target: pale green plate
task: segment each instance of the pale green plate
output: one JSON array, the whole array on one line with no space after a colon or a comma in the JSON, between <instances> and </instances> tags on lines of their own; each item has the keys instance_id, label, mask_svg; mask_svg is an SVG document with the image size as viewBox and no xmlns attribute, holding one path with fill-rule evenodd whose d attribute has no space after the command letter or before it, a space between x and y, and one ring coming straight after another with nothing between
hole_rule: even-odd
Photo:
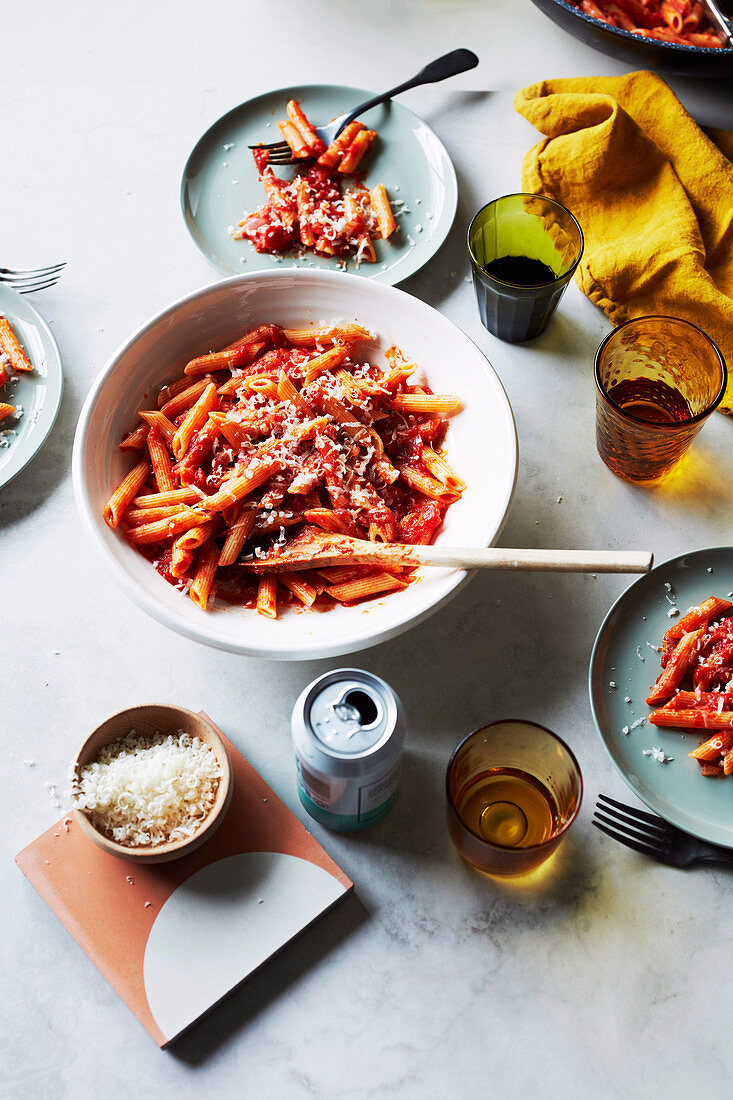
<instances>
[{"instance_id":1,"label":"pale green plate","mask_svg":"<svg viewBox=\"0 0 733 1100\"><path fill-rule=\"evenodd\" d=\"M338 269L336 258L286 255L284 259L257 253L248 241L233 241L229 231L244 215L262 205L265 198L248 144L280 140L276 122L286 116L286 101L296 98L313 124L325 123L375 94L361 89L332 85L307 85L268 92L240 105L222 117L199 140L185 166L181 187L181 204L186 225L195 244L214 267L224 275L270 270L281 266ZM369 186L384 183L395 208L398 229L389 240L374 242L378 262L371 264L347 260L347 270L393 286L416 272L434 255L448 234L457 208L457 186L454 168L442 142L422 120L396 101L365 112L362 121L378 132L378 139L362 164L364 180ZM276 168L277 175L287 175L293 170Z\"/></svg>"},{"instance_id":2,"label":"pale green plate","mask_svg":"<svg viewBox=\"0 0 733 1100\"><path fill-rule=\"evenodd\" d=\"M659 645L663 636L675 619L668 616L671 606L668 595L683 613L712 595L733 598L733 547L720 547L692 552L668 561L633 583L611 608L597 636L590 663L589 683L591 706L598 729L611 758L630 787L651 809L677 827L703 840L733 848L733 778L703 778L697 763L687 755L700 741L697 731L686 732L656 727L647 722L624 735L623 728L650 714L652 709L644 701L660 670L659 655L646 644ZM659 747L675 760L662 764L643 754L644 748ZM665 583L672 585L672 594L667 593Z\"/></svg>"},{"instance_id":3,"label":"pale green plate","mask_svg":"<svg viewBox=\"0 0 733 1100\"><path fill-rule=\"evenodd\" d=\"M24 297L0 284L0 314L8 319L34 368L34 372L13 375L19 380L0 386L0 401L22 407L22 415L0 420L0 489L23 470L45 441L53 426L60 406L63 384L62 368L59 350L49 326Z\"/></svg>"}]
</instances>

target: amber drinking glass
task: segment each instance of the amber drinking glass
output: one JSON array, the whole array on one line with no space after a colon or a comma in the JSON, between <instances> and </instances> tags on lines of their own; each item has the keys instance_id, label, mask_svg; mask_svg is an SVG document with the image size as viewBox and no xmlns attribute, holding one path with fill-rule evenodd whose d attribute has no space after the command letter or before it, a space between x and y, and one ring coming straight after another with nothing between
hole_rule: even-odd
<instances>
[{"instance_id":1,"label":"amber drinking glass","mask_svg":"<svg viewBox=\"0 0 733 1100\"><path fill-rule=\"evenodd\" d=\"M687 450L705 421L718 405L726 391L727 373L724 359L714 342L698 327L684 320L663 316L635 318L616 329L601 343L595 356L597 450L604 463L617 475L632 482L649 482L659 479L672 469Z\"/></svg>"},{"instance_id":2,"label":"amber drinking glass","mask_svg":"<svg viewBox=\"0 0 733 1100\"><path fill-rule=\"evenodd\" d=\"M446 773L447 812L449 834L460 855L478 870L495 876L517 876L536 868L552 854L579 811L582 797L582 776L575 756L562 740L543 726L520 720L504 720L478 729L463 740L453 752Z\"/></svg>"},{"instance_id":3,"label":"amber drinking glass","mask_svg":"<svg viewBox=\"0 0 733 1100\"><path fill-rule=\"evenodd\" d=\"M499 198L487 204L474 217L468 229L468 248L481 323L493 334L508 342L521 342L534 338L546 328L580 260L583 250L583 234L574 216L561 204L545 196L520 193Z\"/></svg>"}]
</instances>

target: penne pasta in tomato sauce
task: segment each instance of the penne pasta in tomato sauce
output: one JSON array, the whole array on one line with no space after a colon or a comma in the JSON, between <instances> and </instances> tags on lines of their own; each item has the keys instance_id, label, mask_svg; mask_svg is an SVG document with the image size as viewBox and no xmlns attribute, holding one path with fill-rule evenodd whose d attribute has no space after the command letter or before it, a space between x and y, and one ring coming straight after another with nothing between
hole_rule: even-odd
<instances>
[{"instance_id":1,"label":"penne pasta in tomato sauce","mask_svg":"<svg viewBox=\"0 0 733 1100\"><path fill-rule=\"evenodd\" d=\"M388 349L380 366L367 351L374 337L354 320L324 328L283 329L265 324L244 333L231 347L256 347L255 355L247 362L207 350L208 366L220 365L191 387L185 374L161 391L161 410L144 410L120 446L136 460L110 497L104 511L105 521L151 562L160 574L205 611L215 600L248 606L271 619L284 607L321 611L339 604L352 604L403 589L413 581L415 571L389 559L382 565L336 567L327 571L309 568L258 575L258 559L279 554L298 536L313 530L352 536L379 543L431 543L466 486L441 450L451 417L461 408L457 395L436 395L408 384L415 365L394 347ZM129 441L144 430L142 444L131 449Z\"/></svg>"},{"instance_id":2,"label":"penne pasta in tomato sauce","mask_svg":"<svg viewBox=\"0 0 733 1100\"><path fill-rule=\"evenodd\" d=\"M267 197L265 204L243 218L231 232L234 240L248 240L258 252L280 254L294 250L333 256L339 261L352 256L358 263L375 263L377 259L374 242L385 240L395 232L396 224L386 187L380 183L369 189L356 174L362 167L362 161L375 142L377 134L357 121L350 122L327 148L297 102L291 99L287 105L288 118L276 124L290 149L296 173L292 180L275 176L267 147L254 147L253 154L260 180ZM215 356L210 353L186 368L188 373L213 369Z\"/></svg>"}]
</instances>

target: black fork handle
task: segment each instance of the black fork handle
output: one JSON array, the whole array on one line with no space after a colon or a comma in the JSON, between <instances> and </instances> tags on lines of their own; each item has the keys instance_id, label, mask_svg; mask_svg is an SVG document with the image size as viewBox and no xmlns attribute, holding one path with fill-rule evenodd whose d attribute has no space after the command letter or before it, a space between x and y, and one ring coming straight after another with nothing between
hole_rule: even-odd
<instances>
[{"instance_id":1,"label":"black fork handle","mask_svg":"<svg viewBox=\"0 0 733 1100\"><path fill-rule=\"evenodd\" d=\"M344 128L360 114L380 104L405 91L422 85L441 81L476 67L479 62L478 56L469 50L461 48L452 51L429 63L411 79L361 104L346 116L335 136L341 133Z\"/></svg>"}]
</instances>

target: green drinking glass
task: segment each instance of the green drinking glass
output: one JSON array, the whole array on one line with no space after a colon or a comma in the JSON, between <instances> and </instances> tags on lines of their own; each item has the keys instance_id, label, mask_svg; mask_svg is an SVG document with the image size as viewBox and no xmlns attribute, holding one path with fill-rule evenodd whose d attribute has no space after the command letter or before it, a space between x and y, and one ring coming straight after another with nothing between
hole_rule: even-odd
<instances>
[{"instance_id":1,"label":"green drinking glass","mask_svg":"<svg viewBox=\"0 0 733 1100\"><path fill-rule=\"evenodd\" d=\"M514 193L486 204L474 217L468 229L468 248L480 317L484 327L501 339L513 343L523 342L537 336L545 329L580 261L583 251L583 233L576 219L563 205L546 196Z\"/></svg>"}]
</instances>

